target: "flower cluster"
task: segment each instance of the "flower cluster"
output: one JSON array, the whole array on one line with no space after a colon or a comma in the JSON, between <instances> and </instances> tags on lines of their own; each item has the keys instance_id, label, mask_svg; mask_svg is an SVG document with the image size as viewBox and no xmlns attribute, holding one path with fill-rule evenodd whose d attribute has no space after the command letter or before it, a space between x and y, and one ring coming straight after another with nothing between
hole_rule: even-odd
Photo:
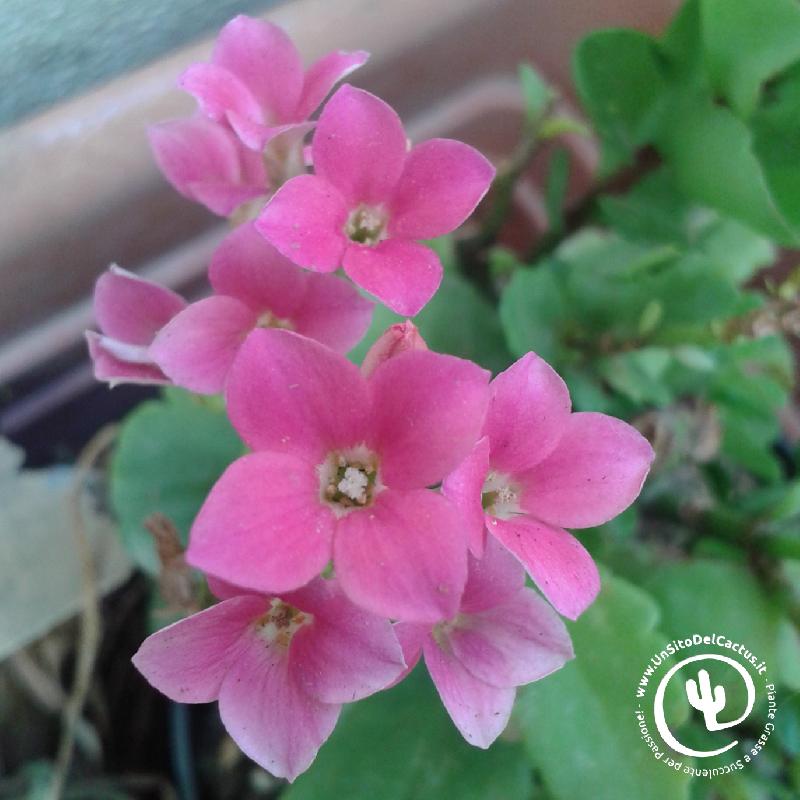
<instances>
[{"instance_id":1,"label":"flower cluster","mask_svg":"<svg viewBox=\"0 0 800 800\"><path fill-rule=\"evenodd\" d=\"M572 658L571 640L559 614L575 619L599 592L599 574L589 554L566 529L601 525L636 499L652 460L650 444L628 424L598 413L572 413L568 388L548 364L531 352L495 378L470 361L430 351L411 321L390 327L370 349L360 368L343 355L365 335L373 308L353 283L403 315L414 316L437 290L443 270L434 252L418 241L450 232L467 218L488 188L494 171L484 157L463 143L438 138L409 148L396 112L372 94L345 85L324 105L307 152L302 139L316 125L307 119L337 80L365 61L366 53L333 53L304 73L297 52L282 31L264 22L238 16L222 30L210 63L191 66L180 83L199 100L198 116L157 127L151 136L158 163L179 191L240 223L213 254L208 275L214 294L191 304L167 289L114 267L97 282L94 307L101 332L87 334L96 374L100 380L175 384L198 393L224 393L228 416L250 451L223 472L192 525L186 560L205 575L218 602L146 639L133 662L155 687L179 702L218 702L223 723L242 750L274 774L292 779L307 768L335 725L341 706L393 685L423 656L446 709L468 742L487 748L508 722L517 686L540 679ZM525 586L525 570L544 596Z\"/></svg>"}]
</instances>

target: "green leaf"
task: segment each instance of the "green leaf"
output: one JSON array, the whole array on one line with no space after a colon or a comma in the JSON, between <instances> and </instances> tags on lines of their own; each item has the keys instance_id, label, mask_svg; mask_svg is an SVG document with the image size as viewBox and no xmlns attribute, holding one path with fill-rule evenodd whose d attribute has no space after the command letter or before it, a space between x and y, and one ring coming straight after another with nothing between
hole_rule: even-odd
<instances>
[{"instance_id":1,"label":"green leaf","mask_svg":"<svg viewBox=\"0 0 800 800\"><path fill-rule=\"evenodd\" d=\"M781 703L781 723L776 726L775 735L783 748L789 755L795 758L800 758L800 694L796 694Z\"/></svg>"},{"instance_id":2,"label":"green leaf","mask_svg":"<svg viewBox=\"0 0 800 800\"><path fill-rule=\"evenodd\" d=\"M669 169L661 168L643 179L624 195L606 196L599 200L601 219L628 240L652 245L672 244L686 250L707 256L715 272L737 286L759 268L768 264L774 259L774 249L768 240L736 220L722 216L712 209L700 207L693 203L679 190Z\"/></svg>"},{"instance_id":3,"label":"green leaf","mask_svg":"<svg viewBox=\"0 0 800 800\"><path fill-rule=\"evenodd\" d=\"M692 215L692 207L683 194L679 192L668 170L664 168L645 176L624 195L609 195L601 197L598 203L602 220L627 239L648 244L673 244L683 246L690 244L691 224L696 225L697 215Z\"/></svg>"},{"instance_id":4,"label":"green leaf","mask_svg":"<svg viewBox=\"0 0 800 800\"><path fill-rule=\"evenodd\" d=\"M331 738L324 746L309 771L303 775L280 797L284 800L362 800L374 798L378 800L440 800L451 798L461 800L523 800L530 796L531 774L520 746L498 740L488 752L473 748L462 739L447 715L424 669L420 666L400 685L348 707Z\"/></svg>"},{"instance_id":5,"label":"green leaf","mask_svg":"<svg viewBox=\"0 0 800 800\"><path fill-rule=\"evenodd\" d=\"M212 486L230 463L244 452L244 446L234 431L218 402L175 392L168 399L148 401L133 411L124 422L111 466L111 500L120 523L124 543L129 553L140 567L151 574L157 574L159 566L152 539L143 526L144 519L156 512L164 514L176 525L185 544L191 523Z\"/></svg>"},{"instance_id":6,"label":"green leaf","mask_svg":"<svg viewBox=\"0 0 800 800\"><path fill-rule=\"evenodd\" d=\"M658 136L659 147L674 170L678 185L689 196L735 217L780 243L791 245L800 242L798 232L771 195L763 169L753 150L753 135L744 122L727 109L716 105L710 95L685 96L670 109L671 124L665 126Z\"/></svg>"},{"instance_id":7,"label":"green leaf","mask_svg":"<svg viewBox=\"0 0 800 800\"><path fill-rule=\"evenodd\" d=\"M797 66L770 86L763 104L754 114L751 121L754 151L762 166L767 183L778 204L788 218L797 224L800 219L800 160L798 156L800 145L800 67Z\"/></svg>"},{"instance_id":8,"label":"green leaf","mask_svg":"<svg viewBox=\"0 0 800 800\"><path fill-rule=\"evenodd\" d=\"M546 115L553 101L555 94L552 88L530 64L520 64L518 71L519 80L522 93L526 118L530 126L535 129Z\"/></svg>"},{"instance_id":9,"label":"green leaf","mask_svg":"<svg viewBox=\"0 0 800 800\"><path fill-rule=\"evenodd\" d=\"M434 297L414 320L430 349L472 360L495 373L505 369L512 359L506 345L497 311L472 285L455 273L447 273L444 278L440 288Z\"/></svg>"},{"instance_id":10,"label":"green leaf","mask_svg":"<svg viewBox=\"0 0 800 800\"><path fill-rule=\"evenodd\" d=\"M596 362L597 371L614 389L624 395L636 405L654 404L661 406L669 405L673 398L663 379L672 357L668 350L652 347L603 357Z\"/></svg>"},{"instance_id":11,"label":"green leaf","mask_svg":"<svg viewBox=\"0 0 800 800\"><path fill-rule=\"evenodd\" d=\"M541 774L549 794L556 800L571 800L588 796L595 800L614 800L640 798L651 800L681 800L688 797L689 778L657 761L640 737L634 714L636 686L649 659L665 646L665 637L656 630L658 610L651 598L638 588L604 571L602 590L597 600L577 622L568 625L575 648L575 659L552 676L519 690L516 715L529 756ZM669 697L669 719L685 718L688 708L677 694Z\"/></svg>"},{"instance_id":12,"label":"green leaf","mask_svg":"<svg viewBox=\"0 0 800 800\"><path fill-rule=\"evenodd\" d=\"M731 459L768 481L778 481L782 475L781 468L772 452L772 446L779 434L778 409L786 403L793 378L793 360L786 343L777 337L765 337L760 339L739 341L716 349L720 366L714 373L707 394L709 399L717 405L723 429L722 451Z\"/></svg>"},{"instance_id":13,"label":"green leaf","mask_svg":"<svg viewBox=\"0 0 800 800\"><path fill-rule=\"evenodd\" d=\"M739 114L746 117L756 108L761 84L800 58L800 5L793 0L702 0L701 9L703 37L706 65L713 85L730 103Z\"/></svg>"},{"instance_id":14,"label":"green leaf","mask_svg":"<svg viewBox=\"0 0 800 800\"><path fill-rule=\"evenodd\" d=\"M562 292L555 278L552 265L546 263L531 269L518 269L502 293L500 303L500 316L507 343L514 355L521 356L532 350L554 366L558 363L561 350L559 330L566 313Z\"/></svg>"},{"instance_id":15,"label":"green leaf","mask_svg":"<svg viewBox=\"0 0 800 800\"><path fill-rule=\"evenodd\" d=\"M777 681L779 674L779 646L790 646L782 642L784 621L780 607L767 596L752 573L744 563L706 559L697 559L692 561L664 563L653 566L643 582L644 587L658 600L661 608L663 629L672 637L685 637L695 633L704 634L718 633L742 644L767 663L770 677ZM735 682L729 689L730 695L742 691L741 682ZM732 707L737 704L731 698Z\"/></svg>"},{"instance_id":16,"label":"green leaf","mask_svg":"<svg viewBox=\"0 0 800 800\"><path fill-rule=\"evenodd\" d=\"M663 92L665 85L658 62L656 45L649 36L630 30L606 30L592 33L582 40L576 49L573 61L573 73L577 91L602 140L602 159L601 172L606 174L631 161L637 149L653 137L663 109Z\"/></svg>"}]
</instances>

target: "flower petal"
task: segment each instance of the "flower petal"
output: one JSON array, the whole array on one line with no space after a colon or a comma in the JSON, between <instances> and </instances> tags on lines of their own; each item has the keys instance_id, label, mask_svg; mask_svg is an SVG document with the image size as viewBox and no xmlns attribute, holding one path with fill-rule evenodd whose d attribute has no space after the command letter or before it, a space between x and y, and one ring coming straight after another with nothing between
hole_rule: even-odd
<instances>
[{"instance_id":1,"label":"flower petal","mask_svg":"<svg viewBox=\"0 0 800 800\"><path fill-rule=\"evenodd\" d=\"M244 594L248 594L248 590L236 585L220 579L212 575L205 574L205 577L207 586L212 595L219 600L224 600Z\"/></svg>"},{"instance_id":2,"label":"flower petal","mask_svg":"<svg viewBox=\"0 0 800 800\"><path fill-rule=\"evenodd\" d=\"M310 273L306 273L307 281L305 294L299 307L293 316L293 322L298 333L321 342L337 352L346 353L356 345L364 336L372 320L374 305L360 294L350 282L338 276Z\"/></svg>"},{"instance_id":3,"label":"flower petal","mask_svg":"<svg viewBox=\"0 0 800 800\"><path fill-rule=\"evenodd\" d=\"M418 662L421 655L424 643L430 634L431 626L423 624L399 622L394 624L393 628L402 651L403 657L406 663L406 669L395 682L398 683L412 671Z\"/></svg>"},{"instance_id":4,"label":"flower petal","mask_svg":"<svg viewBox=\"0 0 800 800\"><path fill-rule=\"evenodd\" d=\"M312 122L301 122L272 126L264 125L245 116L230 111L227 116L228 121L238 137L250 150L256 153L261 157L268 145L272 144L279 136L285 144L285 150L288 154L292 148L297 147L299 156L302 140L316 125ZM280 163L286 164L289 156L282 158Z\"/></svg>"},{"instance_id":5,"label":"flower petal","mask_svg":"<svg viewBox=\"0 0 800 800\"><path fill-rule=\"evenodd\" d=\"M100 328L108 336L129 344L147 346L151 343L156 333L175 315L186 307L186 301L173 291L156 283L144 279L112 264L109 270L101 275L95 285L93 304L94 314Z\"/></svg>"},{"instance_id":6,"label":"flower petal","mask_svg":"<svg viewBox=\"0 0 800 800\"><path fill-rule=\"evenodd\" d=\"M257 232L252 221L236 228L224 238L212 255L209 271L209 279L215 292L220 295L227 295L236 298L258 312L271 311L277 318L288 319L293 317L305 294L309 273L299 268L281 254Z\"/></svg>"},{"instance_id":7,"label":"flower petal","mask_svg":"<svg viewBox=\"0 0 800 800\"><path fill-rule=\"evenodd\" d=\"M293 780L312 763L318 750L334 729L340 710L340 705L322 703L305 692L292 672L286 650L276 645L269 645L255 634L247 638L247 646L241 649L224 680L219 695L219 708L222 721L229 734L244 753L273 775Z\"/></svg>"},{"instance_id":8,"label":"flower petal","mask_svg":"<svg viewBox=\"0 0 800 800\"><path fill-rule=\"evenodd\" d=\"M445 708L456 726L467 742L483 749L488 748L506 727L513 707L516 692L515 688L497 688L477 679L451 654L445 653L430 637L424 647L425 663Z\"/></svg>"},{"instance_id":9,"label":"flower petal","mask_svg":"<svg viewBox=\"0 0 800 800\"><path fill-rule=\"evenodd\" d=\"M468 560L468 576L461 602L460 612L470 614L477 613L512 600L525 585L525 570L521 563L498 541L491 537L487 540L484 553L479 559L471 555Z\"/></svg>"},{"instance_id":10,"label":"flower petal","mask_svg":"<svg viewBox=\"0 0 800 800\"><path fill-rule=\"evenodd\" d=\"M214 48L212 60L214 64L225 68L238 77L260 104L264 112L266 121L271 124L296 121L294 114L302 90L304 78L302 60L295 46L287 34L278 26L262 20L239 14L221 29Z\"/></svg>"},{"instance_id":11,"label":"flower petal","mask_svg":"<svg viewBox=\"0 0 800 800\"><path fill-rule=\"evenodd\" d=\"M375 614L409 622L434 622L452 617L456 612L466 577L466 546L458 515L452 505L439 494L426 490L403 492L385 490L379 494L371 507L353 511L338 521L334 542L334 564L341 586L353 602Z\"/></svg>"},{"instance_id":12,"label":"flower petal","mask_svg":"<svg viewBox=\"0 0 800 800\"><path fill-rule=\"evenodd\" d=\"M381 456L381 478L388 487L403 489L423 487L438 483L466 457L478 438L488 403L488 373L472 362L447 355L426 351L416 350L403 353L381 364L368 381L374 410L376 448Z\"/></svg>"},{"instance_id":13,"label":"flower petal","mask_svg":"<svg viewBox=\"0 0 800 800\"><path fill-rule=\"evenodd\" d=\"M244 83L234 74L227 69L216 64L206 63L196 63L188 67L179 79L179 86L197 99L200 108L205 115L217 122L226 122L228 111L237 115L255 122L263 122L263 113L259 103Z\"/></svg>"},{"instance_id":14,"label":"flower petal","mask_svg":"<svg viewBox=\"0 0 800 800\"><path fill-rule=\"evenodd\" d=\"M303 88L296 112L298 118L304 119L310 116L322 102L336 83L343 79L365 63L369 57L369 53L362 50L350 52L340 50L328 54L317 61L306 72Z\"/></svg>"},{"instance_id":15,"label":"flower petal","mask_svg":"<svg viewBox=\"0 0 800 800\"><path fill-rule=\"evenodd\" d=\"M416 145L409 153L390 205L389 235L412 239L431 239L448 233L463 223L474 210L489 188L495 173L493 166L481 153L463 142L447 139L432 139Z\"/></svg>"},{"instance_id":16,"label":"flower petal","mask_svg":"<svg viewBox=\"0 0 800 800\"><path fill-rule=\"evenodd\" d=\"M223 391L227 374L240 347L246 336L256 323L257 315L252 309L235 298L223 296L212 296L191 304L168 323L156 337L149 351L153 360L175 384L197 393L214 394Z\"/></svg>"},{"instance_id":17,"label":"flower petal","mask_svg":"<svg viewBox=\"0 0 800 800\"><path fill-rule=\"evenodd\" d=\"M178 192L190 199L203 204L216 214L227 216L242 203L266 193L267 178L264 166L259 157L245 149L230 130L200 115L192 118L171 121L152 126L148 130L148 136L155 159L162 173Z\"/></svg>"},{"instance_id":18,"label":"flower petal","mask_svg":"<svg viewBox=\"0 0 800 800\"><path fill-rule=\"evenodd\" d=\"M264 208L255 224L259 233L285 256L298 265L319 272L330 272L339 268L346 245L346 240L343 232L347 216L347 210L342 196L332 185L313 175L300 175L286 182L275 194Z\"/></svg>"},{"instance_id":19,"label":"flower petal","mask_svg":"<svg viewBox=\"0 0 800 800\"><path fill-rule=\"evenodd\" d=\"M219 216L227 217L234 213L241 205L266 194L266 188L261 186L257 187L242 185L235 185L223 182L203 181L188 184L188 196Z\"/></svg>"},{"instance_id":20,"label":"flower petal","mask_svg":"<svg viewBox=\"0 0 800 800\"><path fill-rule=\"evenodd\" d=\"M402 673L405 667L402 651L389 621L366 612L349 601L335 581L318 579L284 598L289 603L314 617L313 624L301 628L292 639L290 651L290 666L306 693L325 703L342 703L356 701L387 687Z\"/></svg>"},{"instance_id":21,"label":"flower petal","mask_svg":"<svg viewBox=\"0 0 800 800\"><path fill-rule=\"evenodd\" d=\"M109 383L112 387L121 383L132 383L150 385L169 385L170 381L156 365L144 360L129 361L119 357L116 353L119 347L130 348L130 346L88 330L85 334L96 380ZM146 347L138 347L143 356L147 352Z\"/></svg>"},{"instance_id":22,"label":"flower petal","mask_svg":"<svg viewBox=\"0 0 800 800\"><path fill-rule=\"evenodd\" d=\"M459 618L459 622L446 634L453 654L473 676L491 685L501 687L513 687L527 684L540 679L560 668L574 656L570 637L562 621L545 600L530 589L520 587L514 597L499 605Z\"/></svg>"},{"instance_id":23,"label":"flower petal","mask_svg":"<svg viewBox=\"0 0 800 800\"><path fill-rule=\"evenodd\" d=\"M486 530L482 500L482 491L489 469L489 441L487 437L482 437L466 457L442 482L442 493L455 504L461 513L471 553L479 559L483 554L486 540Z\"/></svg>"},{"instance_id":24,"label":"flower petal","mask_svg":"<svg viewBox=\"0 0 800 800\"><path fill-rule=\"evenodd\" d=\"M312 142L312 152L315 171L318 176L337 188L350 204L378 204L388 201L401 174L406 157L407 142L401 121L395 111L381 99L365 91L348 85L343 85L326 104L320 116Z\"/></svg>"},{"instance_id":25,"label":"flower petal","mask_svg":"<svg viewBox=\"0 0 800 800\"><path fill-rule=\"evenodd\" d=\"M224 677L243 646L242 637L249 624L267 609L267 599L253 595L241 595L224 601L158 631L147 638L132 659L135 666L154 687L174 701L185 703L199 703L210 702L217 699Z\"/></svg>"},{"instance_id":26,"label":"flower petal","mask_svg":"<svg viewBox=\"0 0 800 800\"><path fill-rule=\"evenodd\" d=\"M490 461L493 469L503 472L514 473L522 471L541 461L554 450L569 421L571 404L568 388L558 374L539 356L530 351L494 379L491 384L491 402L484 431L489 437L491 445Z\"/></svg>"},{"instance_id":27,"label":"flower petal","mask_svg":"<svg viewBox=\"0 0 800 800\"><path fill-rule=\"evenodd\" d=\"M330 451L354 446L368 440L370 434L368 389L356 366L328 348L310 339L291 332L275 329L257 329L250 334L241 348L229 374L226 394L229 418L244 440L252 449L294 453L318 465Z\"/></svg>"},{"instance_id":28,"label":"flower petal","mask_svg":"<svg viewBox=\"0 0 800 800\"><path fill-rule=\"evenodd\" d=\"M563 529L552 527L530 517L518 515L506 520L486 517L489 531L520 560L543 594L560 613L574 620L595 600L600 588L600 577L596 566L591 556L576 538Z\"/></svg>"},{"instance_id":29,"label":"flower petal","mask_svg":"<svg viewBox=\"0 0 800 800\"><path fill-rule=\"evenodd\" d=\"M399 239L387 239L374 246L350 244L344 252L342 264L347 275L357 284L376 297L390 309L401 315L413 317L423 308L436 292L441 282L443 272L440 260L431 248L411 241Z\"/></svg>"},{"instance_id":30,"label":"flower petal","mask_svg":"<svg viewBox=\"0 0 800 800\"><path fill-rule=\"evenodd\" d=\"M654 456L652 446L635 428L620 420L600 413L582 412L571 415L555 450L536 466L517 477L522 487L521 506L528 512L550 524L573 528L591 527L605 523L626 509L638 497Z\"/></svg>"},{"instance_id":31,"label":"flower petal","mask_svg":"<svg viewBox=\"0 0 800 800\"><path fill-rule=\"evenodd\" d=\"M334 523L332 513L320 501L319 479L313 467L290 455L274 453L256 453L242 457L229 466L208 495L192 527L186 557L189 564L220 579L254 591L277 593L298 588L319 574L329 561Z\"/></svg>"}]
</instances>

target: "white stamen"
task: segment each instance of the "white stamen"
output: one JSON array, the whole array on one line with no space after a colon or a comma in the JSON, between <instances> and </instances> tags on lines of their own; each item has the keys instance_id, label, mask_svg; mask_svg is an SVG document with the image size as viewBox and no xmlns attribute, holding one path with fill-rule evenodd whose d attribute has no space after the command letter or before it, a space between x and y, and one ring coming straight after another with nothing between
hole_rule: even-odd
<instances>
[{"instance_id":1,"label":"white stamen","mask_svg":"<svg viewBox=\"0 0 800 800\"><path fill-rule=\"evenodd\" d=\"M364 503L366 500L366 491L369 481L367 475L361 470L355 467L349 466L345 469L344 475L337 486L339 492L358 503Z\"/></svg>"}]
</instances>

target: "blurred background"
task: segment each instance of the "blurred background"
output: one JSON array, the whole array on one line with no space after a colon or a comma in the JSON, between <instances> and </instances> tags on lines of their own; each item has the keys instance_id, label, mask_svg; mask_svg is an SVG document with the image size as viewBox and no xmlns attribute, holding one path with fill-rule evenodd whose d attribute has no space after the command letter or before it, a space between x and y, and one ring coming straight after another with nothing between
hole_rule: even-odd
<instances>
[{"instance_id":1,"label":"blurred background","mask_svg":"<svg viewBox=\"0 0 800 800\"><path fill-rule=\"evenodd\" d=\"M497 159L514 147L522 107L515 76L518 63L530 60L571 99L569 60L574 43L589 29L617 24L657 31L677 8L676 0L615 0L594 4L548 0L443 0L437 3L368 1L257 3L58 2L33 3L9 0L0 9L0 79L4 88L0 104L0 170L3 214L0 220L0 424L4 433L24 445L31 465L69 458L99 423L139 398L138 390L122 387L109 396L103 387L93 387L83 350L82 331L90 325L88 299L95 277L112 262L186 290L202 275L206 258L222 231L213 215L179 197L156 171L144 134L147 124L188 113L193 103L174 84L185 65L206 56L211 44L200 41L238 11L264 11L291 33L308 62L334 47L368 49L373 56L353 81L386 98L400 112L413 136L459 135ZM530 223L523 235L542 228L544 216L535 181L519 193L519 210ZM596 159L592 142L576 138L575 192L583 191Z\"/></svg>"},{"instance_id":2,"label":"blurred background","mask_svg":"<svg viewBox=\"0 0 800 800\"><path fill-rule=\"evenodd\" d=\"M574 47L590 30L619 26L659 35L681 5L677 0L295 0L276 2L248 0L126 0L3 0L0 9L0 390L0 798L242 798L275 797L279 787L265 772L253 768L221 734L212 712L167 704L134 672L129 660L159 613L152 580L134 566L108 507L104 465L110 440L96 435L157 391L125 385L111 390L94 382L82 335L92 326L91 293L95 279L112 262L192 296L203 291L208 258L228 227L206 210L180 197L158 173L144 136L147 124L190 113L194 103L174 85L186 65L207 58L217 29L238 12L264 16L286 28L308 63L332 49L367 49L373 56L351 81L381 96L398 110L412 139L451 135L477 146L497 164L505 163L517 144L526 111L517 76L518 64L528 62L558 90L558 115L578 121L583 118L570 70ZM518 252L533 252L553 230L547 191L553 147L549 145L518 181L500 242ZM558 141L569 157L562 202L582 222L585 197L593 191L602 149L594 137L568 131ZM756 287L782 280L796 261L793 252L766 250L770 269L749 280ZM473 796L509 800L551 797L538 779L521 795L501 786ZM605 189L623 190L654 163L650 150ZM718 446L719 430L694 416L683 435ZM784 410L780 446L788 454L800 434L796 412ZM624 407L631 417L663 402L646 396ZM764 794L706 793L707 798L778 798L767 788ZM391 798L453 796L437 793L435 781L418 794L392 793ZM780 657L797 658L796 629ZM516 768L501 749L496 770L511 772ZM651 800L611 788L611 800ZM382 797L364 790L329 797ZM800 752L800 712L793 746Z\"/></svg>"}]
</instances>

